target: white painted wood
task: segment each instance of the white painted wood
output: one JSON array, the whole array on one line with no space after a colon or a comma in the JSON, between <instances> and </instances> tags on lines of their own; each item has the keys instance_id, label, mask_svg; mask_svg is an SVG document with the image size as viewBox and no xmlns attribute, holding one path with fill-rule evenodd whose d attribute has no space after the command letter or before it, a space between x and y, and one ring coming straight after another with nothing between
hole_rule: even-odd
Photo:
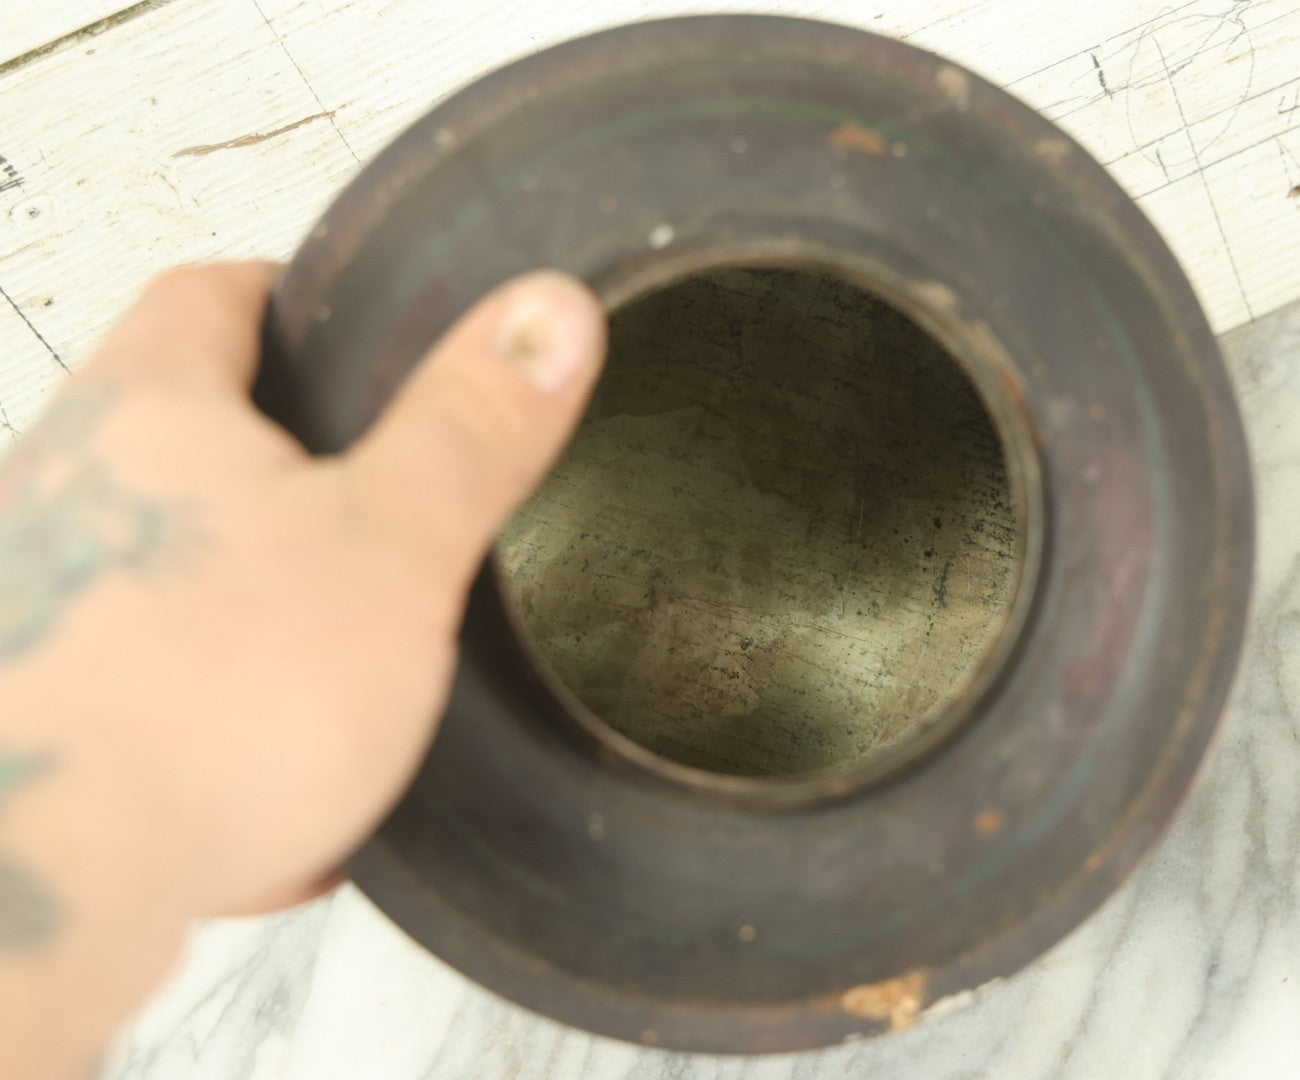
<instances>
[{"instance_id":1,"label":"white painted wood","mask_svg":"<svg viewBox=\"0 0 1300 1080\"><path fill-rule=\"evenodd\" d=\"M287 256L312 219L356 168L427 107L486 70L564 38L622 21L699 10L699 0L581 0L543 10L524 0L507 0L478 9L423 0L174 0L85 42L74 42L0 75L0 154L22 183L0 170L0 285L35 329L13 335L0 376L0 402L24 424L59 369L52 352L73 366L149 274L179 260L250 254ZM1217 329L1227 329L1300 295L1300 198L1288 195L1300 182L1300 8L1290 0L1131 0L1062 7L1045 18L1038 0L895 2L868 8L856 0L716 0L711 10L759 10L831 19L897 35L947 53L1044 110L1108 165L1164 232L1189 273ZM21 26L66 27L107 10L94 0L39 5L6 0ZM190 149L232 142L240 144L209 152Z\"/></svg>"},{"instance_id":2,"label":"white painted wood","mask_svg":"<svg viewBox=\"0 0 1300 1080\"><path fill-rule=\"evenodd\" d=\"M1102 161L1151 214L1179 255L1216 328L1223 331L1300 294L1300 260L1278 259L1277 251L1300 246L1300 216L1287 194L1300 180L1300 167L1285 164L1278 150L1300 117L1300 72L1300 7L1291 0L1193 0L1179 4L1156 0L1059 6L1046 18L1040 0L867 6L854 0L723 0L705 6L711 10L754 10L822 18L899 36L957 59L1046 112ZM260 0L261 7L357 152L367 158L436 100L490 68L567 38L621 21L702 10L698 0L637 4L615 0L578 0L538 17L531 3L509 0L470 15L458 7L415 0L361 0L323 10L315 0ZM1213 179L1223 170L1239 177L1243 161L1254 165L1259 194L1246 210Z\"/></svg>"},{"instance_id":3,"label":"white painted wood","mask_svg":"<svg viewBox=\"0 0 1300 1080\"><path fill-rule=\"evenodd\" d=\"M33 327L27 335L6 333L4 362L0 366L0 401L21 428L62 371L55 354L74 367L154 272L178 262L259 255L285 258L357 164L264 19L250 3L200 3L177 0L84 43L78 43L17 69L0 82L0 151L22 182L0 191L0 286ZM231 149L209 149L232 140L246 143Z\"/></svg>"},{"instance_id":4,"label":"white painted wood","mask_svg":"<svg viewBox=\"0 0 1300 1080\"><path fill-rule=\"evenodd\" d=\"M0 4L0 65L115 14L131 6L134 0L3 0Z\"/></svg>"}]
</instances>

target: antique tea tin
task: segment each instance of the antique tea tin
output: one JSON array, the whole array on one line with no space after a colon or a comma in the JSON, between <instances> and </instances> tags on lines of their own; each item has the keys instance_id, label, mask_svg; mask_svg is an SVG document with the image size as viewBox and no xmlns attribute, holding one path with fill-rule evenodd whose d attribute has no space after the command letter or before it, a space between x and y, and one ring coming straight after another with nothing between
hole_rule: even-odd
<instances>
[{"instance_id":1,"label":"antique tea tin","mask_svg":"<svg viewBox=\"0 0 1300 1080\"><path fill-rule=\"evenodd\" d=\"M1017 969L1087 917L1152 845L1184 796L1216 725L1239 649L1251 564L1253 507L1242 431L1211 331L1175 259L1129 198L1070 138L1005 93L935 55L857 30L806 21L738 16L666 20L619 28L541 52L473 84L411 127L344 192L294 258L269 310L258 402L317 452L339 451L364 431L429 344L486 289L529 267L557 266L588 280L612 314L611 360L582 428L552 476L514 518L472 592L454 698L438 739L406 797L351 865L356 883L416 939L483 985L544 1014L617 1038L683 1049L749 1052L801 1049L912 1026L936 1003Z\"/></svg>"}]
</instances>

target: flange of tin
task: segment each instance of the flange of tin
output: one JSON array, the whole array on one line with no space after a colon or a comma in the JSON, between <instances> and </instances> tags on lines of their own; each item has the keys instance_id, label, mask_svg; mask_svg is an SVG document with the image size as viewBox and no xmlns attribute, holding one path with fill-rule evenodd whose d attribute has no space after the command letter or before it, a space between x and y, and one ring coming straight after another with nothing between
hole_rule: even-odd
<instances>
[{"instance_id":1,"label":"flange of tin","mask_svg":"<svg viewBox=\"0 0 1300 1080\"><path fill-rule=\"evenodd\" d=\"M685 274L723 265L821 266L870 287L939 338L973 379L1001 433L1026 523L1020 589L1008 629L973 685L926 743L867 772L781 784L706 779L649 762L611 738L547 675L510 614L491 563L473 588L454 695L439 738L403 801L350 865L358 885L415 939L482 984L538 1012L614 1037L683 1049L752 1052L810 1048L908 1026L934 1001L1015 970L1085 919L1151 847L1185 795L1214 730L1238 655L1251 568L1253 509L1243 433L1212 333L1176 260L1130 199L1073 140L1007 94L943 59L895 41L829 24L755 16L712 16L624 26L549 49L480 80L414 124L347 188L294 258L269 310L257 402L316 452L340 451L364 431L429 344L486 289L532 266L557 266L588 280L611 307Z\"/></svg>"}]
</instances>

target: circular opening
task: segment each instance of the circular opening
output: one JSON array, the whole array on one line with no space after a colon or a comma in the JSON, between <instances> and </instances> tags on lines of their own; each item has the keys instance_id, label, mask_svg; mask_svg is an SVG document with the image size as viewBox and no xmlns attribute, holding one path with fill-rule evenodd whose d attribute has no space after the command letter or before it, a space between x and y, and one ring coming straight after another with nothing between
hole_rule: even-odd
<instances>
[{"instance_id":1,"label":"circular opening","mask_svg":"<svg viewBox=\"0 0 1300 1080\"><path fill-rule=\"evenodd\" d=\"M675 280L612 313L609 363L575 438L546 481L506 527L498 550L506 592L525 635L546 667L597 720L661 759L716 775L787 779L852 771L916 743L968 693L1004 633L1021 573L1023 524L999 430L963 367L910 318L861 286L818 268L727 267Z\"/></svg>"}]
</instances>

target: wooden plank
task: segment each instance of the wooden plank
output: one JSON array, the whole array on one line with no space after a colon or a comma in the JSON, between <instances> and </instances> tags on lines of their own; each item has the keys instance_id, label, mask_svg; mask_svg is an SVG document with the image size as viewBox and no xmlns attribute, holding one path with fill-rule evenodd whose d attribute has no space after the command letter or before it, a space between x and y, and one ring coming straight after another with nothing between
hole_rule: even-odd
<instances>
[{"instance_id":1,"label":"wooden plank","mask_svg":"<svg viewBox=\"0 0 1300 1080\"><path fill-rule=\"evenodd\" d=\"M48 379L59 375L50 350L74 364L151 273L175 261L247 254L286 255L355 167L435 102L494 66L558 40L646 14L629 0L583 0L543 14L523 0L509 0L480 11L417 0L172 0L84 42L71 42L0 75L0 284L49 346L30 331L3 360L0 402L24 420ZM871 15L853 0L719 1L717 10L758 9L855 23L945 51L1048 112L1106 163L1163 229L1198 290L1216 328L1228 328L1300 295L1300 261L1284 257L1300 245L1300 201L1288 194L1300 180L1293 147L1300 111L1300 82L1291 63L1300 34L1300 10L1287 0L1102 3L1038 19L1036 0L900 5ZM692 12L696 0L667 0L654 14ZM107 9L61 1L47 10L93 14Z\"/></svg>"},{"instance_id":2,"label":"wooden plank","mask_svg":"<svg viewBox=\"0 0 1300 1080\"><path fill-rule=\"evenodd\" d=\"M135 5L133 0L5 0L0 6L0 66L111 17Z\"/></svg>"},{"instance_id":3,"label":"wooden plank","mask_svg":"<svg viewBox=\"0 0 1300 1080\"><path fill-rule=\"evenodd\" d=\"M6 190L0 190L0 285L31 325L0 365L0 401L21 429L62 369L50 359L54 352L74 367L154 272L171 264L205 259L287 255L357 164L254 5L179 2L145 14L86 44L65 48L15 70L0 83L5 109L0 119L0 151L13 171Z\"/></svg>"},{"instance_id":4,"label":"wooden plank","mask_svg":"<svg viewBox=\"0 0 1300 1080\"><path fill-rule=\"evenodd\" d=\"M1270 157L1300 116L1300 85L1295 62L1300 49L1300 9L1290 0L1263 0L1246 6L1226 0L1141 0L1082 5L1042 19L1039 0L903 5L880 14L853 0L788 0L764 3L725 0L709 10L758 10L820 18L889 33L951 56L1043 110L1104 163L1151 214L1181 259L1216 329L1223 331L1300 295L1300 260L1278 258L1278 251L1300 247L1300 217L1283 197L1254 201L1244 215L1225 187L1205 179L1158 193L1234 153L1253 152L1246 160L1272 177L1280 166ZM325 14L314 0L260 0L263 11L360 156L367 158L434 102L486 70L574 35L647 14L642 8L619 0L580 0L538 19L524 0L501 3L470 16L460 8L408 0L362 0L336 4ZM656 4L653 15L686 14L700 8L694 0Z\"/></svg>"},{"instance_id":5,"label":"wooden plank","mask_svg":"<svg viewBox=\"0 0 1300 1080\"><path fill-rule=\"evenodd\" d=\"M1102 161L1163 231L1190 276L1216 328L1223 330L1272 310L1300 294L1300 261L1278 259L1278 252L1300 246L1300 217L1286 197L1293 183L1300 183L1300 166L1287 165L1284 151L1300 112L1289 107L1299 93L1300 11L1290 0L1272 0L1246 5L1199 0L1162 10L1150 20L1009 86L1060 124ZM1262 194L1244 206L1224 178L1248 183Z\"/></svg>"},{"instance_id":6,"label":"wooden plank","mask_svg":"<svg viewBox=\"0 0 1300 1080\"><path fill-rule=\"evenodd\" d=\"M34 355L35 334L25 314L4 296L0 296L0 357L24 359L20 365L11 361L0 368L0 452L4 451L23 429L33 412L39 409L46 391L57 382L63 373L51 355L44 361Z\"/></svg>"}]
</instances>

